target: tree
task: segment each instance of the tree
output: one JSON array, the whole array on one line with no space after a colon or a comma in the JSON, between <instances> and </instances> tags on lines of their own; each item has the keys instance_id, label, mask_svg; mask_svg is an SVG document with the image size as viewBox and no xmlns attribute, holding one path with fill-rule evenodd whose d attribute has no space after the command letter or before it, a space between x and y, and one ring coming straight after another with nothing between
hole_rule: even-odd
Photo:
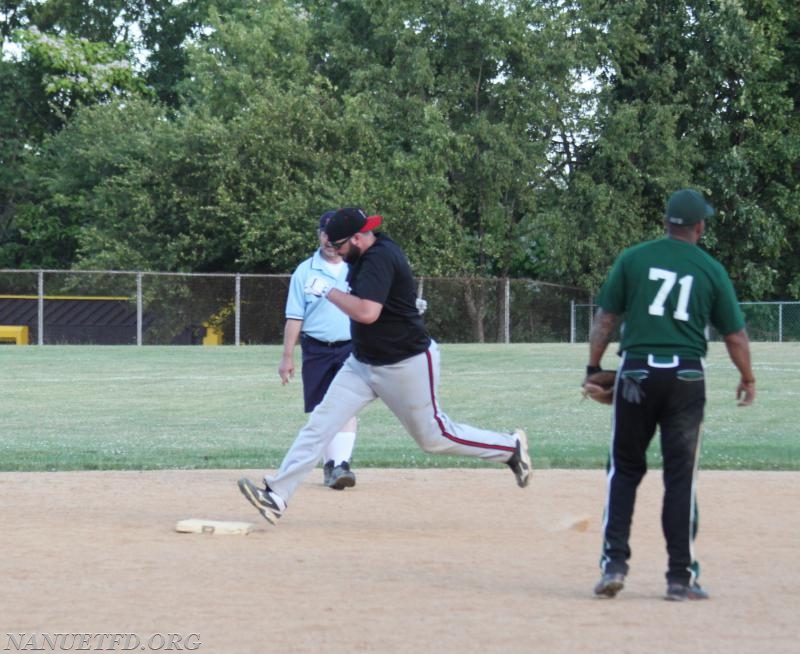
<instances>
[{"instance_id":1,"label":"tree","mask_svg":"<svg viewBox=\"0 0 800 654\"><path fill-rule=\"evenodd\" d=\"M129 23L119 21L129 3L108 1L85 4L55 0L47 3L33 2L5 3L3 7L3 56L0 62L0 78L4 92L0 98L0 238L0 266L52 265L69 267L73 261L75 237L71 225L45 217L37 201L49 182L28 174L35 169L40 145L44 139L62 129L79 107L146 94L145 83L136 73L132 45L122 38ZM65 197L47 197L46 201L63 213Z\"/></svg>"},{"instance_id":2,"label":"tree","mask_svg":"<svg viewBox=\"0 0 800 654\"><path fill-rule=\"evenodd\" d=\"M698 14L698 42L703 49L687 65L687 75L693 80L688 92L692 104L702 108L706 121L687 122L687 131L697 138L706 161L696 169L697 179L707 185L720 215L710 223L709 244L729 266L732 276L744 299L779 299L798 295L800 288L798 249L800 182L796 173L800 170L800 135L796 103L798 72L785 57L793 51L796 64L799 9L796 3L756 2L702 6ZM710 59L716 63L712 69L703 64Z\"/></svg>"},{"instance_id":3,"label":"tree","mask_svg":"<svg viewBox=\"0 0 800 654\"><path fill-rule=\"evenodd\" d=\"M673 189L690 184L704 190L721 213L710 224L705 246L729 265L742 298L782 297L800 292L800 232L797 228L800 81L799 6L789 0L610 2L602 0L343 0L333 3L320 0L204 0L178 4L165 0L101 0L4 3L1 37L21 47L0 61L0 266L74 266L288 272L312 245L316 216L332 207L352 203L385 215L388 232L406 244L416 272L421 275L532 276L557 283L596 288L622 246L660 234L664 200ZM489 305L475 292L476 322Z\"/></svg>"},{"instance_id":4,"label":"tree","mask_svg":"<svg viewBox=\"0 0 800 654\"><path fill-rule=\"evenodd\" d=\"M765 2L760 20L747 15L739 3L636 2L623 3L584 2L587 21L600 43L597 80L601 84L596 134L585 141L563 195L557 193L552 212L544 215L542 230L549 234L556 263L555 275L595 289L620 248L660 232L664 200L673 189L689 185L701 187L719 210L719 217L709 222L706 246L731 265L732 275L743 297L768 297L777 292L775 261L788 252L785 225L789 200L796 198L797 182L788 162L796 161L797 141L790 133L792 107L782 75L782 57L776 44L785 39L785 20L798 10ZM563 207L575 220L564 224L557 212Z\"/></svg>"},{"instance_id":5,"label":"tree","mask_svg":"<svg viewBox=\"0 0 800 654\"><path fill-rule=\"evenodd\" d=\"M526 237L526 219L535 211L536 189L543 179L553 117L562 115L564 104L558 101L573 82L572 49L565 26L572 18L560 2L427 2L408 0L390 3L307 3L314 29L318 70L329 80L347 108L374 125L374 155L368 159L370 180L408 180L403 189L387 181L371 184L380 190L387 212L403 217L403 234L431 248L416 260L421 272L506 275L523 273L530 243Z\"/></svg>"}]
</instances>

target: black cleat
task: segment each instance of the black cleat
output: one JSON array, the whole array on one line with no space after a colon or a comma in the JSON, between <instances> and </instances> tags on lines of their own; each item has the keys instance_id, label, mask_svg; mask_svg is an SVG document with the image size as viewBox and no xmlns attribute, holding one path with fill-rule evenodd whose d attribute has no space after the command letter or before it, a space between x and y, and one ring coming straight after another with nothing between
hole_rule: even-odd
<instances>
[{"instance_id":1,"label":"black cleat","mask_svg":"<svg viewBox=\"0 0 800 654\"><path fill-rule=\"evenodd\" d=\"M259 488L247 479L243 478L238 481L239 489L252 505L256 507L265 519L272 524L276 524L286 507L286 504L280 496L270 490L269 487Z\"/></svg>"}]
</instances>

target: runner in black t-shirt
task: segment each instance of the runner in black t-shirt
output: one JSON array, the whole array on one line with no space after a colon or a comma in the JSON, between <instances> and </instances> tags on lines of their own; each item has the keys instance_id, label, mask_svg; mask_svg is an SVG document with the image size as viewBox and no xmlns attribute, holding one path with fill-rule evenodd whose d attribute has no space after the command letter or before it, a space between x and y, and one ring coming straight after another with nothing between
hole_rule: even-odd
<instances>
[{"instance_id":1,"label":"runner in black t-shirt","mask_svg":"<svg viewBox=\"0 0 800 654\"><path fill-rule=\"evenodd\" d=\"M350 317L354 351L332 382L323 400L315 409L287 453L276 475L265 479L265 487L259 488L247 479L239 480L239 489L269 522L275 523L303 479L315 466L325 446L349 417L379 397L396 416L422 449L430 453L470 456L507 464L514 473L520 488L528 485L532 468L525 433L520 428L511 433L490 431L452 421L438 406L438 390L440 357L437 345L428 335L419 312L411 268L402 249L388 237L372 230L381 225L381 216L367 216L361 209L345 208L337 211L327 223L325 230L329 240L351 266L349 278L350 294L333 288L324 279L310 280L306 291L326 298Z\"/></svg>"},{"instance_id":2,"label":"runner in black t-shirt","mask_svg":"<svg viewBox=\"0 0 800 654\"><path fill-rule=\"evenodd\" d=\"M352 295L382 305L382 309L373 323L367 324L351 320L351 330L356 358L360 361L376 365L384 365L394 363L423 352L430 346L431 340L426 331L423 320L416 306L415 281L404 253L396 243L382 233L374 233L375 243L353 261L348 279Z\"/></svg>"}]
</instances>

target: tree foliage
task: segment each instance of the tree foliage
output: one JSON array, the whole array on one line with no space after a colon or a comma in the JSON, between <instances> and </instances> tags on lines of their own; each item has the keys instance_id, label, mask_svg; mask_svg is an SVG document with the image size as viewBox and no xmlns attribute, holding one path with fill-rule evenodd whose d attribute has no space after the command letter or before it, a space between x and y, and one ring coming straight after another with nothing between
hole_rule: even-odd
<instances>
[{"instance_id":1,"label":"tree foliage","mask_svg":"<svg viewBox=\"0 0 800 654\"><path fill-rule=\"evenodd\" d=\"M565 205L578 224L563 225L557 213L544 217L543 229L553 240L553 251L562 253L559 272L594 289L620 247L659 233L664 198L675 188L691 184L706 192L719 213L710 223L705 245L731 268L733 278L744 297L759 298L796 294L798 277L785 266L779 272L779 261L795 259L796 248L789 234L797 234L795 213L789 208L798 191L796 102L792 99L790 86L781 73L787 63L782 54L797 23L798 8L791 3L643 2L584 4L585 18L598 36L598 78L601 83L596 136L582 145L580 160L567 184L570 196L553 204L558 213ZM571 256L564 244L575 242L578 256Z\"/></svg>"},{"instance_id":2,"label":"tree foliage","mask_svg":"<svg viewBox=\"0 0 800 654\"><path fill-rule=\"evenodd\" d=\"M796 208L800 197L800 8L791 0L676 1L504 0L205 0L181 4L165 0L98 0L91 2L4 2L0 17L4 54L0 64L0 266L287 272L313 247L315 218L330 207L355 204L386 216L386 230L405 245L417 274L522 276L596 289L621 247L661 234L664 199L678 186L702 188L720 213L710 223L704 246L728 265L742 298L783 298L800 296L800 233Z\"/></svg>"}]
</instances>

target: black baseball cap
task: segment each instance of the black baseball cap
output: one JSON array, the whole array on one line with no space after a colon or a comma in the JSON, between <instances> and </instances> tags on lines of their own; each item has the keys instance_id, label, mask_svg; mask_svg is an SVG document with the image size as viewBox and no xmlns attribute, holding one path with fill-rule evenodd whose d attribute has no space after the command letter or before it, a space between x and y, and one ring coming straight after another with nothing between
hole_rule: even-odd
<instances>
[{"instance_id":1,"label":"black baseball cap","mask_svg":"<svg viewBox=\"0 0 800 654\"><path fill-rule=\"evenodd\" d=\"M672 194L668 200L666 207L666 218L671 224L680 225L693 225L714 215L715 211L713 207L707 203L702 194L693 189L688 188L679 190Z\"/></svg>"},{"instance_id":2,"label":"black baseball cap","mask_svg":"<svg viewBox=\"0 0 800 654\"><path fill-rule=\"evenodd\" d=\"M378 215L368 216L362 209L350 207L346 207L337 210L327 221L324 227L325 232L330 242L336 242L350 237L357 233L363 233L371 231L380 226L382 222L382 217Z\"/></svg>"}]
</instances>

